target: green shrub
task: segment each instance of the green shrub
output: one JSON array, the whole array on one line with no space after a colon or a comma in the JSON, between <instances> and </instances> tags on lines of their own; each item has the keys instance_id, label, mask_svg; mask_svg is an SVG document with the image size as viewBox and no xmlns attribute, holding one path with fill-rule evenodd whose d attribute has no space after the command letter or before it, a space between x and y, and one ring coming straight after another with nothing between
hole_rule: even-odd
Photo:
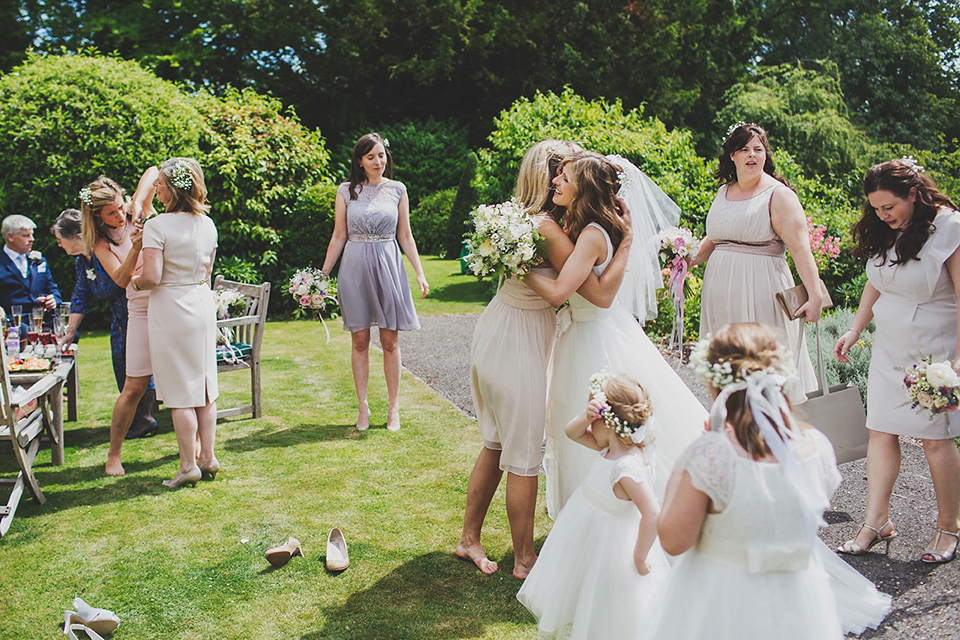
<instances>
[{"instance_id":1,"label":"green shrub","mask_svg":"<svg viewBox=\"0 0 960 640\"><path fill-rule=\"evenodd\" d=\"M198 141L204 122L191 101L175 86L142 69L137 63L99 55L58 56L30 54L26 62L0 78L0 208L5 214L24 213L38 225L36 246L48 259L65 299L71 297L74 281L74 259L63 254L47 230L63 208L79 206L78 189L103 173L132 192L144 168L172 156L198 156Z\"/></svg>"},{"instance_id":2,"label":"green shrub","mask_svg":"<svg viewBox=\"0 0 960 640\"><path fill-rule=\"evenodd\" d=\"M496 129L488 136L491 148L479 150L480 160L477 178L479 201L488 203L505 201L512 195L521 160L530 146L545 138L565 139L575 142L584 148L605 154L620 154L635 164L655 181L682 209L682 224L700 229L716 190L706 164L695 154L692 134L685 130L668 131L663 123L655 118L644 118L641 110L637 109L624 113L621 102L588 101L567 88L560 94L538 92L533 99L521 98L495 120Z\"/></svg>"},{"instance_id":3,"label":"green shrub","mask_svg":"<svg viewBox=\"0 0 960 640\"><path fill-rule=\"evenodd\" d=\"M422 199L421 203L410 216L411 230L416 241L419 253L426 254L445 254L444 243L446 239L449 218L456 196L456 188L443 190Z\"/></svg>"},{"instance_id":4,"label":"green shrub","mask_svg":"<svg viewBox=\"0 0 960 640\"><path fill-rule=\"evenodd\" d=\"M320 135L303 127L294 113L284 110L279 100L258 94L249 88L241 91L230 89L221 99L202 92L195 96L194 102L207 123L199 143L212 207L211 215L217 223L220 236L220 255L243 257L259 274L255 279L277 282L293 266L279 249L288 245L286 239L305 244L304 232L315 232L293 213L305 189L327 177L328 154Z\"/></svg>"},{"instance_id":5,"label":"green shrub","mask_svg":"<svg viewBox=\"0 0 960 640\"><path fill-rule=\"evenodd\" d=\"M337 150L334 168L339 181L346 181L349 176L349 163L354 144L364 134L375 131L388 141L394 164L394 178L406 185L412 210L418 206L422 198L438 191L457 187L461 178L462 168L471 152L468 145L466 131L453 120L439 120L415 121L409 120L367 129L358 129L348 134Z\"/></svg>"},{"instance_id":6,"label":"green shrub","mask_svg":"<svg viewBox=\"0 0 960 640\"><path fill-rule=\"evenodd\" d=\"M821 351L829 384L851 383L858 386L865 403L867 398L867 381L874 337L875 326L872 321L862 333L859 340L848 352L849 363L843 363L836 360L833 354L834 346L841 335L850 329L855 313L855 309L840 308L824 316L819 323L821 332ZM806 325L805 343L816 368L816 334L814 325Z\"/></svg>"},{"instance_id":7,"label":"green shrub","mask_svg":"<svg viewBox=\"0 0 960 640\"><path fill-rule=\"evenodd\" d=\"M471 151L464 163L460 182L448 221L445 244L445 252L448 257L453 258L461 255L465 235L468 231L470 226L470 213L477 204L477 192L472 184L476 176L478 161L477 155Z\"/></svg>"}]
</instances>

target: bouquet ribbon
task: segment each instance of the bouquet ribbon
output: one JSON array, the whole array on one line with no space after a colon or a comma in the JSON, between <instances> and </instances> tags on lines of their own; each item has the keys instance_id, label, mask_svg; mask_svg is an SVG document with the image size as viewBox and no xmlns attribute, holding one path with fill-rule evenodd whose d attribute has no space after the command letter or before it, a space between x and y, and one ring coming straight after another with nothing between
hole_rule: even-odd
<instances>
[{"instance_id":1,"label":"bouquet ribbon","mask_svg":"<svg viewBox=\"0 0 960 640\"><path fill-rule=\"evenodd\" d=\"M674 311L673 324L668 348L672 349L676 345L677 349L682 351L684 323L684 312L685 300L684 285L688 269L687 263L681 256L674 256L670 262L671 268L668 287L673 301Z\"/></svg>"}]
</instances>

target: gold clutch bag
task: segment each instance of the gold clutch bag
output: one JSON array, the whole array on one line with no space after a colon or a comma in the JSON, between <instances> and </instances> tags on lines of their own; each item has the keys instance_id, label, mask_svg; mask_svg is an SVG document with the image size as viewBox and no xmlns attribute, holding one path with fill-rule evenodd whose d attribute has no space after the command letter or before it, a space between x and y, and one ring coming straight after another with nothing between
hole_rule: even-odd
<instances>
[{"instance_id":1,"label":"gold clutch bag","mask_svg":"<svg viewBox=\"0 0 960 640\"><path fill-rule=\"evenodd\" d=\"M808 301L808 295L804 285L802 284L775 294L776 299L780 306L787 315L789 319L793 320L798 319L796 315L800 307ZM821 310L834 306L825 284L821 278L819 281L822 298Z\"/></svg>"}]
</instances>

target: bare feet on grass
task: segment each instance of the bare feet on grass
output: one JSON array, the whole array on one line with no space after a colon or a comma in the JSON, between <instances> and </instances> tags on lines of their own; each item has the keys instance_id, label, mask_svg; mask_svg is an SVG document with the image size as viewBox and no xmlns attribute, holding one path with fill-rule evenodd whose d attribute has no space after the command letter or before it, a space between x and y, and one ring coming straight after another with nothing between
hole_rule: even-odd
<instances>
[{"instance_id":1,"label":"bare feet on grass","mask_svg":"<svg viewBox=\"0 0 960 640\"><path fill-rule=\"evenodd\" d=\"M370 422L370 413L368 403L363 403L359 405L358 416L356 423L356 430L365 430L369 428Z\"/></svg>"},{"instance_id":2,"label":"bare feet on grass","mask_svg":"<svg viewBox=\"0 0 960 640\"><path fill-rule=\"evenodd\" d=\"M388 417L387 421L386 428L391 431L397 431L401 428L400 420L399 407L395 407L388 410Z\"/></svg>"},{"instance_id":3,"label":"bare feet on grass","mask_svg":"<svg viewBox=\"0 0 960 640\"><path fill-rule=\"evenodd\" d=\"M461 559L473 562L484 574L491 574L497 571L498 567L497 563L489 559L486 555L482 547L479 543L475 544L468 544L461 540L458 544L455 553Z\"/></svg>"},{"instance_id":4,"label":"bare feet on grass","mask_svg":"<svg viewBox=\"0 0 960 640\"><path fill-rule=\"evenodd\" d=\"M535 555L532 560L527 563L523 563L517 560L514 565L513 574L515 578L523 580L528 576L536 561L537 557Z\"/></svg>"},{"instance_id":5,"label":"bare feet on grass","mask_svg":"<svg viewBox=\"0 0 960 640\"><path fill-rule=\"evenodd\" d=\"M120 458L113 458L108 456L105 468L105 471L107 475L117 476L124 475L125 471L121 463Z\"/></svg>"}]
</instances>

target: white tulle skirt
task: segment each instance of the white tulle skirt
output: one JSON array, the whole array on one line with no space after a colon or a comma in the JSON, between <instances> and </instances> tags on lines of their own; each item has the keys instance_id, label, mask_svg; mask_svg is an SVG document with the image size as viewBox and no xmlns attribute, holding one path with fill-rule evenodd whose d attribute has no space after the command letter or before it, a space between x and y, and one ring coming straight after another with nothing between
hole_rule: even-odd
<instances>
[{"instance_id":1,"label":"white tulle skirt","mask_svg":"<svg viewBox=\"0 0 960 640\"><path fill-rule=\"evenodd\" d=\"M589 394L589 379L595 373L607 368L612 374L630 374L638 380L650 396L658 426L655 444L657 452L656 477L653 484L656 493L661 499L673 463L687 446L704 431L707 412L632 316L616 304L610 309L568 307L560 311L560 335L552 356L546 453L544 463L546 474L548 512L553 519L583 480L593 461L593 452L567 438L564 429L571 419L585 410Z\"/></svg>"}]
</instances>

